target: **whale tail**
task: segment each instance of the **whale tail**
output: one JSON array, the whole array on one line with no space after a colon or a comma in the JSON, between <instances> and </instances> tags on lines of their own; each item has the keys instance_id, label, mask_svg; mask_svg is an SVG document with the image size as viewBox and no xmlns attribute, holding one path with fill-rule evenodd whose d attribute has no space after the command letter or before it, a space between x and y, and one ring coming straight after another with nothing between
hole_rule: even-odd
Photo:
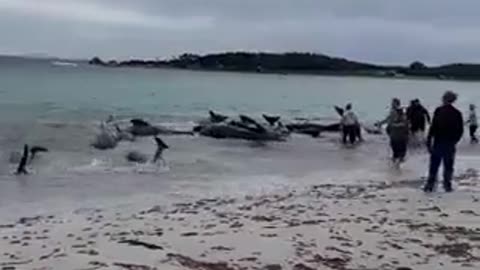
<instances>
[{"instance_id":1,"label":"whale tail","mask_svg":"<svg viewBox=\"0 0 480 270\"><path fill-rule=\"evenodd\" d=\"M153 161L155 164L159 159L163 160L162 154L164 150L169 148L169 147L162 139L158 137L154 137L155 141L157 145L157 149L154 156Z\"/></svg>"},{"instance_id":2,"label":"whale tail","mask_svg":"<svg viewBox=\"0 0 480 270\"><path fill-rule=\"evenodd\" d=\"M264 119L268 122L270 126L274 126L278 121L279 123L280 117L281 116L271 116L263 114L264 115L262 115Z\"/></svg>"},{"instance_id":3,"label":"whale tail","mask_svg":"<svg viewBox=\"0 0 480 270\"><path fill-rule=\"evenodd\" d=\"M29 146L26 144L25 143L23 154L17 169L16 174L19 175L24 174L28 174L26 167L28 159L29 153Z\"/></svg>"},{"instance_id":4,"label":"whale tail","mask_svg":"<svg viewBox=\"0 0 480 270\"><path fill-rule=\"evenodd\" d=\"M30 162L34 159L37 153L46 152L50 151L46 148L41 146L33 146L30 150Z\"/></svg>"},{"instance_id":5,"label":"whale tail","mask_svg":"<svg viewBox=\"0 0 480 270\"><path fill-rule=\"evenodd\" d=\"M342 108L338 106L334 106L334 108L337 113L340 117L344 117L343 116L345 110Z\"/></svg>"}]
</instances>

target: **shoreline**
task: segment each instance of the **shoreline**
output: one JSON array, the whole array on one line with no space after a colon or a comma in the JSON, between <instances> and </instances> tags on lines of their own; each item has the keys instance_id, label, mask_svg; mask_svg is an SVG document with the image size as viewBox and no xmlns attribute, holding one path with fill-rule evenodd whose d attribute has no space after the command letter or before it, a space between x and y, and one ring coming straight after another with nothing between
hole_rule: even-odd
<instances>
[{"instance_id":1,"label":"shoreline","mask_svg":"<svg viewBox=\"0 0 480 270\"><path fill-rule=\"evenodd\" d=\"M324 184L295 187L253 195L206 197L175 203L129 209L115 208L87 208L77 209L65 214L25 217L20 217L15 221L0 224L0 266L4 269L192 269L214 270L267 269L293 269L297 270L318 269L394 269L472 269L480 267L480 230L476 226L480 218L480 212L473 207L480 199L479 174L472 169L456 177L457 191L446 195L441 189L430 197L419 190L423 180L402 180L391 182L367 182L359 184Z\"/></svg>"},{"instance_id":2,"label":"shoreline","mask_svg":"<svg viewBox=\"0 0 480 270\"><path fill-rule=\"evenodd\" d=\"M334 57L323 54L304 52L286 52L282 53L250 52L237 51L233 52L212 53L201 55L186 53L167 60L154 59L156 60L131 59L121 61L111 60L105 61L96 56L87 62L91 65L107 67L163 68L167 67L190 70L239 72L259 73L323 75L344 76L361 76L385 78L426 78L440 80L480 81L480 64L460 63L454 63L442 65L429 66L419 61L415 61L408 65L388 65L357 61L339 57Z\"/></svg>"},{"instance_id":3,"label":"shoreline","mask_svg":"<svg viewBox=\"0 0 480 270\"><path fill-rule=\"evenodd\" d=\"M330 77L345 78L345 77L378 79L391 80L403 80L426 81L438 81L453 82L476 83L480 82L480 78L476 79L455 78L439 79L432 76L408 76L410 75L396 77L368 74L343 73L317 72L311 72L279 71L268 71L260 72L245 70L208 69L190 68L182 68L167 66L158 67L140 66L99 66L99 67L111 69L135 69L158 70L164 70L197 72L212 73L251 74L261 75L298 76L319 76Z\"/></svg>"}]
</instances>

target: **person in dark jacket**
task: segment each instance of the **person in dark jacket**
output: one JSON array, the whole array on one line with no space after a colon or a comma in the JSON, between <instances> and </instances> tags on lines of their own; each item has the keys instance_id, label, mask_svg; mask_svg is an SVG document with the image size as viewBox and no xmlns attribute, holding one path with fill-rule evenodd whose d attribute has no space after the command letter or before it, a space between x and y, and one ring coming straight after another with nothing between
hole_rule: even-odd
<instances>
[{"instance_id":1,"label":"person in dark jacket","mask_svg":"<svg viewBox=\"0 0 480 270\"><path fill-rule=\"evenodd\" d=\"M424 188L424 192L433 192L437 179L439 167L443 163L443 184L446 192L450 192L453 191L451 181L453 176L456 146L462 137L464 132L463 117L461 112L452 105L457 100L457 95L451 91L447 91L442 97L443 105L437 108L434 113L427 140L427 146L431 154L428 180Z\"/></svg>"},{"instance_id":2,"label":"person in dark jacket","mask_svg":"<svg viewBox=\"0 0 480 270\"><path fill-rule=\"evenodd\" d=\"M407 119L408 119L412 146L417 147L423 144L425 136L426 123L430 124L430 116L428 111L421 103L419 99L414 99L416 100L412 100L410 105L407 109Z\"/></svg>"},{"instance_id":3,"label":"person in dark jacket","mask_svg":"<svg viewBox=\"0 0 480 270\"><path fill-rule=\"evenodd\" d=\"M430 116L428 111L421 103L419 99L414 99L416 100L412 100L410 105L407 109L407 116L410 126L410 132L414 135L420 132L424 132L426 127L426 123L430 124Z\"/></svg>"}]
</instances>

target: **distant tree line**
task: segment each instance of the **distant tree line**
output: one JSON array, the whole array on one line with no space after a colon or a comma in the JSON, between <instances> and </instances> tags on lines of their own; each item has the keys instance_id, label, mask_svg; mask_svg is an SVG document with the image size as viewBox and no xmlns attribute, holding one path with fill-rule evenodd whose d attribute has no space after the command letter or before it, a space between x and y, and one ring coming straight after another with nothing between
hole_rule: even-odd
<instances>
[{"instance_id":1,"label":"distant tree line","mask_svg":"<svg viewBox=\"0 0 480 270\"><path fill-rule=\"evenodd\" d=\"M169 60L147 60L105 61L97 57L89 61L89 64L110 67L178 68L183 69L215 70L257 72L274 73L295 73L359 75L382 76L389 76L393 77L402 76L410 76L433 77L440 79L480 79L480 65L474 64L453 64L433 67L429 67L422 62L416 61L408 66L388 66L352 61L342 58L338 58L320 54L295 52L285 53L261 53L239 52L229 52L203 55L189 54L184 54Z\"/></svg>"}]
</instances>

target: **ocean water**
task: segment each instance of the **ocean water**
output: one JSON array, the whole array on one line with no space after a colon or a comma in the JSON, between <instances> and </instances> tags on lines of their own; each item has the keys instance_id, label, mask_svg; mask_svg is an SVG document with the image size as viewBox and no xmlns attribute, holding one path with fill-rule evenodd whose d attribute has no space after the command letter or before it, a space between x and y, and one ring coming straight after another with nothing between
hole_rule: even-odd
<instances>
[{"instance_id":1,"label":"ocean water","mask_svg":"<svg viewBox=\"0 0 480 270\"><path fill-rule=\"evenodd\" d=\"M458 107L465 111L470 102L480 104L480 83L431 80L386 79L355 77L343 77L209 72L156 69L102 68L80 63L76 66L52 64L49 60L0 59L0 189L0 215L8 216L96 205L125 204L141 201L166 202L200 196L213 196L261 192L309 183L382 180L393 181L397 179L418 178L424 175L428 159L424 151L413 152L401 172L393 171L387 163L389 152L385 136L368 136L364 144L354 149L346 149L339 145L337 135L329 135L316 139L296 135L286 142L260 146L248 142L184 136L163 137L171 147L165 154L166 166L128 164L124 158L126 151L135 150L153 154L155 146L151 138L145 138L132 143L121 143L116 149L109 151L94 150L89 145L97 130L99 122L114 114L117 119L142 117L154 123L185 129L191 128L195 122L206 116L209 109L232 115L244 113L258 117L261 113L279 114L288 119L299 117L336 119L332 106L352 102L363 122L373 122L386 116L390 99L395 96L405 101L419 97L431 111L439 103L442 93L449 88L459 93ZM14 176L15 165L8 162L11 151L20 151L25 143L42 145L49 148L50 152L42 155L31 167L32 174L27 176ZM459 168L478 166L477 150L463 141L460 149Z\"/></svg>"}]
</instances>

